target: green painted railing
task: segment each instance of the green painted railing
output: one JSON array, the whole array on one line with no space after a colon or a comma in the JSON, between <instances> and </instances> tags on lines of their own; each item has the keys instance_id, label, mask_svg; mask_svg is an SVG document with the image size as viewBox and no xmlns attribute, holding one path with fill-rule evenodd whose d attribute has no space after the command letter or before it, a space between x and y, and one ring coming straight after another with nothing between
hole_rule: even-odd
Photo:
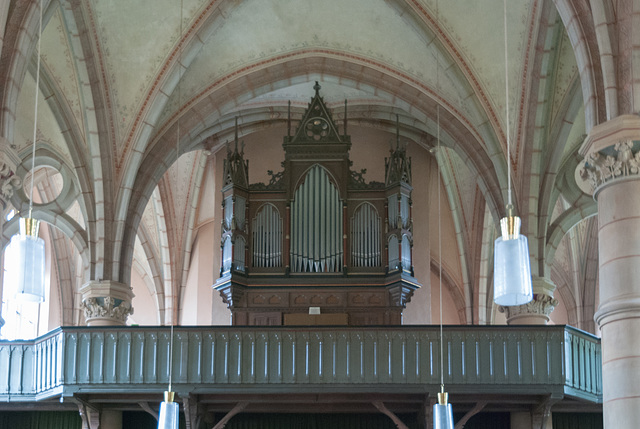
<instances>
[{"instance_id":1,"label":"green painted railing","mask_svg":"<svg viewBox=\"0 0 640 429\"><path fill-rule=\"evenodd\" d=\"M438 327L413 327L297 327L176 327L174 333L172 378L176 392L209 392L222 387L238 391L248 388L266 388L272 391L302 391L307 387L313 389L404 392L437 391L440 385L440 347ZM129 392L162 391L169 379L170 331L169 327L63 327L33 341L0 341L0 401L28 401L81 392L92 393L116 391L126 387ZM529 394L537 392L561 394L601 403L601 364L600 341L596 337L567 326L515 327L446 326L444 330L443 366L448 392L460 391L477 393L497 391Z\"/></svg>"}]
</instances>

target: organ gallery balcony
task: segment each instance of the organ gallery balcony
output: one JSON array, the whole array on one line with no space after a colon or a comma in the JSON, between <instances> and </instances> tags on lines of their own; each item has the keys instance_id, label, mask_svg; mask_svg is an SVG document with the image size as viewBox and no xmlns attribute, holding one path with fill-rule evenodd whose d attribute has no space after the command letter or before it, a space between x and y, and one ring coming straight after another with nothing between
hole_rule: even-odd
<instances>
[{"instance_id":1,"label":"organ gallery balcony","mask_svg":"<svg viewBox=\"0 0 640 429\"><path fill-rule=\"evenodd\" d=\"M440 388L440 343L438 326L369 327L217 327L174 327L173 359L170 363L170 327L62 327L32 341L0 341L0 410L93 407L97 409L141 410L156 413L169 379L169 365L172 365L173 387L185 411L198 409L226 413L242 404L243 411L266 412L288 412L294 403L297 412L323 412L378 411L380 406L393 413L420 413L433 401ZM556 410L599 410L601 405L601 350L598 338L568 326L505 327L446 326L443 332L443 355L444 381L454 408L459 412L470 411L480 403L487 409L509 411L545 404Z\"/></svg>"}]
</instances>

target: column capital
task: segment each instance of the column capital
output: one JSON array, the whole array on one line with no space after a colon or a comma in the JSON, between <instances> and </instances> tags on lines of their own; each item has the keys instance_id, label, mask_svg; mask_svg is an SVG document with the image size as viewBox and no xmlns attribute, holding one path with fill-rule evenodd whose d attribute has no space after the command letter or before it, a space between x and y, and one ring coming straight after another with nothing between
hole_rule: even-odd
<instances>
[{"instance_id":1,"label":"column capital","mask_svg":"<svg viewBox=\"0 0 640 429\"><path fill-rule=\"evenodd\" d=\"M557 305L558 301L548 294L538 293L534 293L533 300L526 304L518 306L499 306L499 311L505 313L507 320L507 324L511 325L522 324L529 324L544 325L548 323L550 314Z\"/></svg>"},{"instance_id":2,"label":"column capital","mask_svg":"<svg viewBox=\"0 0 640 429\"><path fill-rule=\"evenodd\" d=\"M0 204L2 209L5 209L8 202L13 195L15 189L22 185L22 180L15 173L17 166L21 161L9 143L5 138L0 137Z\"/></svg>"},{"instance_id":3,"label":"column capital","mask_svg":"<svg viewBox=\"0 0 640 429\"><path fill-rule=\"evenodd\" d=\"M605 186L614 181L640 179L640 115L621 115L611 120L593 127L579 150L579 154L585 158L578 165L575 172L575 178L578 185L583 192L591 194L596 198L599 191Z\"/></svg>"},{"instance_id":4,"label":"column capital","mask_svg":"<svg viewBox=\"0 0 640 429\"><path fill-rule=\"evenodd\" d=\"M82 305L87 325L92 326L119 325L124 325L128 316L134 312L131 303L134 295L131 289L128 285L110 280L103 281L91 281L81 287L80 291L82 298Z\"/></svg>"}]
</instances>

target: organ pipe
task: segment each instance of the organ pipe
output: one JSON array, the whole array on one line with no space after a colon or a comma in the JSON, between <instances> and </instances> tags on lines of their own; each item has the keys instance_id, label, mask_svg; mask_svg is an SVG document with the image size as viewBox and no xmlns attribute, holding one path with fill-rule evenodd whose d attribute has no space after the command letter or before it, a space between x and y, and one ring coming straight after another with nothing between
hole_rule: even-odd
<instances>
[{"instance_id":1,"label":"organ pipe","mask_svg":"<svg viewBox=\"0 0 640 429\"><path fill-rule=\"evenodd\" d=\"M237 236L233 248L233 263L234 269L241 271L245 271L245 247L246 245L244 237L240 236Z\"/></svg>"},{"instance_id":2,"label":"organ pipe","mask_svg":"<svg viewBox=\"0 0 640 429\"><path fill-rule=\"evenodd\" d=\"M232 227L233 211L233 196L229 196L225 198L224 203L224 217L225 225L227 229L231 229Z\"/></svg>"},{"instance_id":3,"label":"organ pipe","mask_svg":"<svg viewBox=\"0 0 640 429\"><path fill-rule=\"evenodd\" d=\"M293 272L341 272L342 263L343 247L342 243L343 225L342 203L337 189L330 180L325 170L320 165L315 165L308 172L303 183L296 191L292 202L291 231L291 263Z\"/></svg>"},{"instance_id":4,"label":"organ pipe","mask_svg":"<svg viewBox=\"0 0 640 429\"><path fill-rule=\"evenodd\" d=\"M380 237L381 231L381 221L374 207L369 203L364 203L358 207L351 221L351 252L352 258L351 262L353 267L377 267L381 265Z\"/></svg>"},{"instance_id":5,"label":"organ pipe","mask_svg":"<svg viewBox=\"0 0 640 429\"><path fill-rule=\"evenodd\" d=\"M246 200L244 197L236 196L234 204L234 213L237 228L244 231L245 217Z\"/></svg>"},{"instance_id":6,"label":"organ pipe","mask_svg":"<svg viewBox=\"0 0 640 429\"><path fill-rule=\"evenodd\" d=\"M282 220L276 207L271 204L265 204L259 211L253 221L252 226L253 248L253 266L263 268L279 267L282 266Z\"/></svg>"},{"instance_id":7,"label":"organ pipe","mask_svg":"<svg viewBox=\"0 0 640 429\"><path fill-rule=\"evenodd\" d=\"M397 228L398 210L398 197L397 193L392 195L388 196L388 215L389 229L393 229Z\"/></svg>"},{"instance_id":8,"label":"organ pipe","mask_svg":"<svg viewBox=\"0 0 640 429\"><path fill-rule=\"evenodd\" d=\"M394 235L392 235L389 240L388 244L389 266L389 270L392 271L398 269L400 263L399 256L399 243L398 238Z\"/></svg>"},{"instance_id":9,"label":"organ pipe","mask_svg":"<svg viewBox=\"0 0 640 429\"><path fill-rule=\"evenodd\" d=\"M411 261L411 247L409 239L407 235L403 235L401 245L402 251L401 249L402 255L402 266L404 270L410 271L412 262Z\"/></svg>"},{"instance_id":10,"label":"organ pipe","mask_svg":"<svg viewBox=\"0 0 640 429\"><path fill-rule=\"evenodd\" d=\"M223 247L223 261L222 263L223 267L222 271L224 272L228 272L231 268L232 260L232 247L231 238L227 237L224 242Z\"/></svg>"},{"instance_id":11,"label":"organ pipe","mask_svg":"<svg viewBox=\"0 0 640 429\"><path fill-rule=\"evenodd\" d=\"M400 208L400 215L402 223L402 228L407 228L409 224L410 220L409 199L408 195L403 194L401 195Z\"/></svg>"}]
</instances>

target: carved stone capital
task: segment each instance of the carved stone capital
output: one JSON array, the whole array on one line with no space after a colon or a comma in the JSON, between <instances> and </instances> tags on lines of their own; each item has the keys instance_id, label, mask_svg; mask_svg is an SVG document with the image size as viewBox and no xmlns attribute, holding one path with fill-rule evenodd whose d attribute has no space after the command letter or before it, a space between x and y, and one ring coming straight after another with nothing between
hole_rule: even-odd
<instances>
[{"instance_id":1,"label":"carved stone capital","mask_svg":"<svg viewBox=\"0 0 640 429\"><path fill-rule=\"evenodd\" d=\"M623 115L593 128L580 149L579 153L585 157L576 169L575 176L576 182L583 192L597 196L598 191L605 185L618 180L640 179L640 117L636 115Z\"/></svg>"},{"instance_id":2,"label":"carved stone capital","mask_svg":"<svg viewBox=\"0 0 640 429\"><path fill-rule=\"evenodd\" d=\"M8 202L12 197L15 190L21 186L22 180L15 173L14 168L12 168L11 164L7 163L2 159L0 159L0 204L2 205L2 209L5 209Z\"/></svg>"},{"instance_id":3,"label":"carved stone capital","mask_svg":"<svg viewBox=\"0 0 640 429\"><path fill-rule=\"evenodd\" d=\"M640 178L640 141L625 140L621 140L599 152L592 152L587 155L578 168L578 177L576 177L583 191L587 190L591 193L597 194L598 188L607 183L617 179L631 178L634 176Z\"/></svg>"},{"instance_id":4,"label":"carved stone capital","mask_svg":"<svg viewBox=\"0 0 640 429\"><path fill-rule=\"evenodd\" d=\"M549 316L558 303L558 301L551 296L546 294L534 294L533 300L526 304L518 306L508 306L510 307L499 306L499 311L506 314L507 324L511 325L518 324L546 324L549 320Z\"/></svg>"},{"instance_id":5,"label":"carved stone capital","mask_svg":"<svg viewBox=\"0 0 640 429\"><path fill-rule=\"evenodd\" d=\"M13 195L15 189L22 185L22 181L19 177L15 175L16 169L20 162L20 159L10 143L4 138L0 136L0 204L2 205L2 209L6 208L6 205Z\"/></svg>"},{"instance_id":6,"label":"carved stone capital","mask_svg":"<svg viewBox=\"0 0 640 429\"><path fill-rule=\"evenodd\" d=\"M130 287L124 284L113 281L92 281L83 286L80 290L82 297L82 306L87 324L89 326L124 325L128 316L133 313L133 309L131 305L133 294Z\"/></svg>"}]
</instances>

